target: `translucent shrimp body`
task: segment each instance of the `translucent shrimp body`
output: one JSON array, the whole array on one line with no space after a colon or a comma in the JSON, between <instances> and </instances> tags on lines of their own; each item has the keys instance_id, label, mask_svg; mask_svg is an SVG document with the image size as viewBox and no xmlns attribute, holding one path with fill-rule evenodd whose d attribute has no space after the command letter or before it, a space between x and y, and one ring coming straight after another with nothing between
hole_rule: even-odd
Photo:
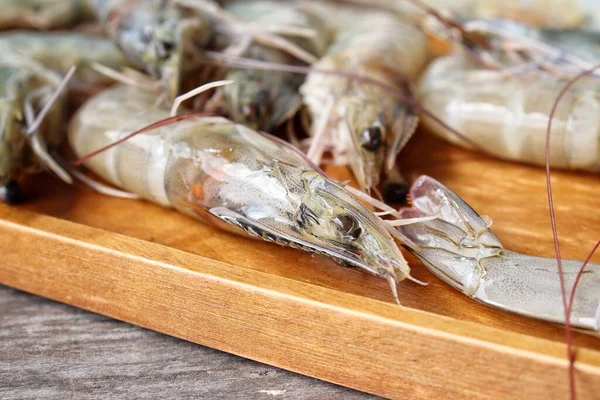
<instances>
[{"instance_id":1,"label":"translucent shrimp body","mask_svg":"<svg viewBox=\"0 0 600 400\"><path fill-rule=\"evenodd\" d=\"M435 60L429 67L422 78L418 91L419 101L433 113L491 154L503 158L541 166L545 164L545 142L549 115L553 104L564 84L553 76L536 73L530 76L518 77L505 77L493 71L478 69L459 54ZM552 124L550 165L554 167L595 171L600 170L600 112L599 85L597 80L590 79L579 82L570 89L559 105ZM422 120L436 134L452 142L466 147L470 147L454 135L426 117Z\"/></svg>"},{"instance_id":2,"label":"translucent shrimp body","mask_svg":"<svg viewBox=\"0 0 600 400\"><path fill-rule=\"evenodd\" d=\"M213 117L199 117L181 121L137 136L86 161L86 166L111 183L161 205L173 207L183 213L235 232L325 255L344 265L357 267L390 281L395 294L395 283L409 276L409 268L384 224L346 190L329 180L292 147L225 119ZM117 87L105 91L90 100L74 117L69 128L69 140L76 154L82 156L113 142L138 129L168 116L167 112L152 108L154 97L126 87Z\"/></svg>"},{"instance_id":3,"label":"translucent shrimp body","mask_svg":"<svg viewBox=\"0 0 600 400\"><path fill-rule=\"evenodd\" d=\"M312 133L315 141L314 152L309 151L309 156L317 163L325 149L332 147L336 163L349 163L361 187L367 189L377 185L385 162L393 164L395 157L414 131L417 122L410 116L413 111L405 107L395 98L375 87L355 80L315 72L309 74L301 90L304 102L313 121ZM415 79L427 61L427 43L424 34L416 28L403 22L391 13L353 9L340 9L336 15L337 23L340 27L332 44L324 57L314 64L315 69L358 74L394 86L404 87L406 80Z\"/></svg>"}]
</instances>

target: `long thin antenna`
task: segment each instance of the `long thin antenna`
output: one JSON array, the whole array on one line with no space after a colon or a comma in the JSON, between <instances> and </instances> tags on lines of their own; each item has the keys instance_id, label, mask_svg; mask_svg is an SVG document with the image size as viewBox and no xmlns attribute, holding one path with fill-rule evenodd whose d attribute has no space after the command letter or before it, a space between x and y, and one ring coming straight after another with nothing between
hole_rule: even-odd
<instances>
[{"instance_id":1,"label":"long thin antenna","mask_svg":"<svg viewBox=\"0 0 600 400\"><path fill-rule=\"evenodd\" d=\"M553 119L561 99L572 86L579 80L584 77L593 73L596 69L600 68L600 63L592 68L582 72L567 82L558 95L551 109L546 135L546 144L545 149L546 155L545 160L546 166L546 183L547 187L549 211L557 262L560 281L561 292L565 316L565 321L567 348L569 363L569 378L570 400L576 400L576 386L574 372L574 357L572 349L572 330L570 320L570 306L567 302L566 288L562 264L554 206L552 189L550 159L551 147L551 131ZM576 287L575 286L570 297L573 299Z\"/></svg>"},{"instance_id":2,"label":"long thin antenna","mask_svg":"<svg viewBox=\"0 0 600 400\"><path fill-rule=\"evenodd\" d=\"M30 135L38 129L41 123L58 97L63 91L76 70L76 66L72 66L57 86L51 96L48 100L44 105L41 111L37 115L34 120L28 127L26 131L26 135Z\"/></svg>"},{"instance_id":3,"label":"long thin antenna","mask_svg":"<svg viewBox=\"0 0 600 400\"><path fill-rule=\"evenodd\" d=\"M186 100L213 88L224 86L235 82L231 80L222 80L220 81L216 81L205 84L190 91L175 98L170 113L171 117L175 116L178 109L182 102Z\"/></svg>"},{"instance_id":4,"label":"long thin antenna","mask_svg":"<svg viewBox=\"0 0 600 400\"><path fill-rule=\"evenodd\" d=\"M73 165L78 166L80 165L89 159L103 152L128 140L137 135L150 131L182 121L199 117L210 116L214 116L214 113L201 112L197 113L185 114L165 118L133 132L114 142L90 153L73 162Z\"/></svg>"}]
</instances>

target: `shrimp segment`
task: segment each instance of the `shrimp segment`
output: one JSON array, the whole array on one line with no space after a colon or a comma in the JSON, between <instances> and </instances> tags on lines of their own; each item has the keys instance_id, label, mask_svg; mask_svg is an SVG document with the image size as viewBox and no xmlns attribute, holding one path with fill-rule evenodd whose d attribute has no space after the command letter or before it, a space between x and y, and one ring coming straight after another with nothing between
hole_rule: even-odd
<instances>
[{"instance_id":1,"label":"shrimp segment","mask_svg":"<svg viewBox=\"0 0 600 400\"><path fill-rule=\"evenodd\" d=\"M85 165L112 184L159 204L172 207L185 214L234 232L325 255L343 265L356 267L388 280L397 299L395 283L409 276L410 269L383 222L372 214L360 201L339 185L329 180L293 147L220 117L197 117L177 122L134 137L85 161ZM156 121L168 117L168 111L153 108L154 96L130 88L120 86L105 91L90 100L74 117L69 128L69 140L76 154L81 157Z\"/></svg>"},{"instance_id":2,"label":"shrimp segment","mask_svg":"<svg viewBox=\"0 0 600 400\"><path fill-rule=\"evenodd\" d=\"M439 219L398 227L400 231L419 246L419 250L413 252L432 272L442 280L467 295L482 303L515 313L560 324L566 323L556 259L524 255L504 249L499 239L490 229L490 221L486 221L463 200L450 190L431 178L422 175L412 186L411 193L414 208L399 210L403 218L421 217L434 214L439 215ZM571 325L600 335L600 265L589 264L579 283L571 317ZM571 260L563 260L563 267L568 297L582 262Z\"/></svg>"},{"instance_id":3,"label":"shrimp segment","mask_svg":"<svg viewBox=\"0 0 600 400\"><path fill-rule=\"evenodd\" d=\"M554 77L537 73L532 76L516 77L507 77L492 71L477 68L461 55L440 58L433 62L424 75L418 90L421 103L444 121L490 153L499 157L541 166L545 165L545 143L549 114L554 100L564 85ZM559 106L552 122L551 150L550 165L554 167L594 171L600 170L600 101L598 94L600 89L596 80L590 78L579 82L570 89ZM448 131L423 116L424 124L442 138L465 147L470 147L458 139Z\"/></svg>"}]
</instances>

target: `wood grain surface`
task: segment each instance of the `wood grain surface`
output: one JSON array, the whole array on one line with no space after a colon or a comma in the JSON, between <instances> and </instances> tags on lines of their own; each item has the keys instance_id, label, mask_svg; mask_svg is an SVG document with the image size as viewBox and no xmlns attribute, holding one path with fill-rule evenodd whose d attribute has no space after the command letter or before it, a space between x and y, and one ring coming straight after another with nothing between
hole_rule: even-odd
<instances>
[{"instance_id":1,"label":"wood grain surface","mask_svg":"<svg viewBox=\"0 0 600 400\"><path fill-rule=\"evenodd\" d=\"M386 282L357 271L341 268L324 259L215 230L178 214L145 202L107 198L83 188L69 188L50 178L38 177L27 182L33 200L23 208L0 207L0 247L6 255L0 264L0 280L5 284L223 350L377 394L392 397L430 398L436 396L459 398L542 398L567 396L564 328L495 310L472 301L436 279L414 258L408 257L417 278L431 283L424 288L405 281L398 286L405 309L394 305ZM504 162L448 145L423 133L409 144L400 163L410 178L426 173L446 184L482 214L492 216L496 232L508 249L535 255L552 256L553 250L542 169ZM561 171L553 174L563 256L583 259L600 236L597 190L600 182L597 175ZM578 390L583 397L592 398L600 393L600 339L576 333Z\"/></svg>"},{"instance_id":2,"label":"wood grain surface","mask_svg":"<svg viewBox=\"0 0 600 400\"><path fill-rule=\"evenodd\" d=\"M312 399L316 400L335 399L372 399L376 397L235 356L94 314L5 287L0 287L0 398L7 400L42 399L141 399L221 398L234 399Z\"/></svg>"}]
</instances>

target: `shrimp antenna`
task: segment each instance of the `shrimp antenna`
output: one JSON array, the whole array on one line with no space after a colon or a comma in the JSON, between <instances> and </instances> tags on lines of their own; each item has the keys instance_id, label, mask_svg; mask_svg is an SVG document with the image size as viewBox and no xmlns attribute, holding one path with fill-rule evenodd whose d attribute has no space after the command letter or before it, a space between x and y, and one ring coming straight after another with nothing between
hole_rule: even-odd
<instances>
[{"instance_id":1,"label":"shrimp antenna","mask_svg":"<svg viewBox=\"0 0 600 400\"><path fill-rule=\"evenodd\" d=\"M250 36L256 42L263 45L281 50L310 65L317 60L316 56L308 52L298 45L271 32L267 29L261 28L238 20L237 18L221 8L218 5L214 0L175 0L176 4L211 16L219 21L221 21L238 31Z\"/></svg>"},{"instance_id":2,"label":"shrimp antenna","mask_svg":"<svg viewBox=\"0 0 600 400\"><path fill-rule=\"evenodd\" d=\"M141 74L139 77L134 77L126 74L126 73L118 71L114 69L96 62L91 62L90 67L97 72L107 77L123 84L141 88L145 90L152 91L157 91L159 88L158 84Z\"/></svg>"},{"instance_id":3,"label":"shrimp antenna","mask_svg":"<svg viewBox=\"0 0 600 400\"><path fill-rule=\"evenodd\" d=\"M146 132L150 131L182 121L187 120L194 119L198 117L212 116L216 115L214 113L204 112L197 112L199 113L194 113L172 116L165 118L133 132L118 140L110 144L92 152L73 162L73 165L78 166L93 157L132 138L133 137Z\"/></svg>"},{"instance_id":4,"label":"shrimp antenna","mask_svg":"<svg viewBox=\"0 0 600 400\"><path fill-rule=\"evenodd\" d=\"M575 280L573 286L569 301L569 317L570 317L574 301L575 295L575 291L588 263L589 263L591 259L597 250L600 246L600 239L595 245L592 250L587 257L579 270Z\"/></svg>"},{"instance_id":5,"label":"shrimp antenna","mask_svg":"<svg viewBox=\"0 0 600 400\"><path fill-rule=\"evenodd\" d=\"M29 125L26 131L26 134L29 135L36 131L58 97L63 91L72 77L76 70L76 66L72 66L64 77L60 82L48 100L44 105L42 109L36 117L34 121Z\"/></svg>"},{"instance_id":6,"label":"shrimp antenna","mask_svg":"<svg viewBox=\"0 0 600 400\"><path fill-rule=\"evenodd\" d=\"M575 294L576 287L587 263L598 246L598 243L580 270L574 283L569 303L567 305L567 299L564 275L563 274L562 261L558 236L552 190L550 160L550 143L552 122L560 101L569 89L579 80L591 74L595 71L600 68L600 63L592 68L585 70L568 81L559 93L553 105L549 115L549 120L546 133L545 155L546 181L550 219L552 230L555 249L563 303L565 315L565 321L567 348L569 363L569 382L570 396L571 400L576 400L576 392L574 370L574 355L572 349L572 331L570 319L570 313Z\"/></svg>"},{"instance_id":7,"label":"shrimp antenna","mask_svg":"<svg viewBox=\"0 0 600 400\"><path fill-rule=\"evenodd\" d=\"M231 66L239 68L245 68L261 70L287 72L306 75L313 72L317 73L345 78L372 85L377 87L389 93L405 104L414 108L430 118L435 122L472 147L477 150L487 153L487 150L483 148L478 144L444 122L442 120L411 97L406 95L392 85L358 74L347 72L320 69L308 66L304 66L275 63L228 55L216 52L206 51L202 53L205 57L203 61L208 64L215 64L221 66Z\"/></svg>"},{"instance_id":8,"label":"shrimp antenna","mask_svg":"<svg viewBox=\"0 0 600 400\"><path fill-rule=\"evenodd\" d=\"M170 113L171 117L175 116L178 109L182 102L186 100L213 88L221 87L235 82L231 80L222 80L220 81L216 81L205 84L177 97L173 103Z\"/></svg>"}]
</instances>

